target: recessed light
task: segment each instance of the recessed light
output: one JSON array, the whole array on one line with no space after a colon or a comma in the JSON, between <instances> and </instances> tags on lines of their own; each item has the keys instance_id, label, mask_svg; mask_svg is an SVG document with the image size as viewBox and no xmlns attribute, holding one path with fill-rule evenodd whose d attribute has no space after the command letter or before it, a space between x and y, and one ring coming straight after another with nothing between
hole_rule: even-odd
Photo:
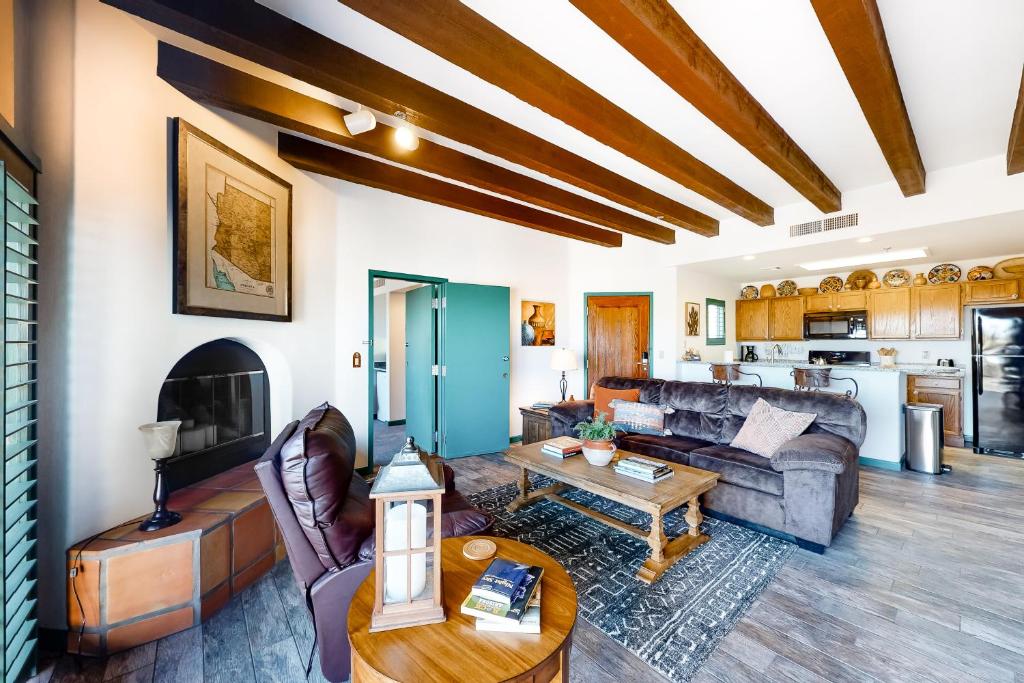
<instances>
[{"instance_id":1,"label":"recessed light","mask_svg":"<svg viewBox=\"0 0 1024 683\"><path fill-rule=\"evenodd\" d=\"M756 256L750 255L746 255L742 257L742 260L749 261L754 260Z\"/></svg>"},{"instance_id":2,"label":"recessed light","mask_svg":"<svg viewBox=\"0 0 1024 683\"><path fill-rule=\"evenodd\" d=\"M874 238L869 236L865 236L865 237L858 238L856 241L859 243L869 243L874 241Z\"/></svg>"},{"instance_id":3,"label":"recessed light","mask_svg":"<svg viewBox=\"0 0 1024 683\"><path fill-rule=\"evenodd\" d=\"M885 263L922 258L928 256L926 248L915 248L896 251L888 250L881 252L830 259L799 264L802 269L810 271L823 270L871 264Z\"/></svg>"}]
</instances>

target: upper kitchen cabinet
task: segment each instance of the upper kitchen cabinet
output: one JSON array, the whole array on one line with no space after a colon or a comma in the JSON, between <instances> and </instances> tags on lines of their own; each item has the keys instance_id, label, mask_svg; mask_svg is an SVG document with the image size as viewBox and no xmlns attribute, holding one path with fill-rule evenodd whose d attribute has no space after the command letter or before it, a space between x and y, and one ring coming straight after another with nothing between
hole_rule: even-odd
<instances>
[{"instance_id":1,"label":"upper kitchen cabinet","mask_svg":"<svg viewBox=\"0 0 1024 683\"><path fill-rule=\"evenodd\" d=\"M915 287L911 289L912 309L912 333L915 339L959 339L961 335L962 308L960 298L960 285L956 283Z\"/></svg>"},{"instance_id":2,"label":"upper kitchen cabinet","mask_svg":"<svg viewBox=\"0 0 1024 683\"><path fill-rule=\"evenodd\" d=\"M750 300L736 300L736 337L738 341L766 341L769 337L769 299L754 299Z\"/></svg>"},{"instance_id":3,"label":"upper kitchen cabinet","mask_svg":"<svg viewBox=\"0 0 1024 683\"><path fill-rule=\"evenodd\" d=\"M971 304L1001 303L1017 301L1020 297L1020 281L1008 279L1000 279L996 280L970 281L963 283L963 304Z\"/></svg>"},{"instance_id":4,"label":"upper kitchen cabinet","mask_svg":"<svg viewBox=\"0 0 1024 683\"><path fill-rule=\"evenodd\" d=\"M812 313L843 311L860 311L868 309L868 292L863 290L845 291L831 293L821 293L806 297L806 313Z\"/></svg>"},{"instance_id":5,"label":"upper kitchen cabinet","mask_svg":"<svg viewBox=\"0 0 1024 683\"><path fill-rule=\"evenodd\" d=\"M779 341L800 341L804 339L803 317L804 313L804 297L799 297L768 298L769 306L769 339Z\"/></svg>"},{"instance_id":6,"label":"upper kitchen cabinet","mask_svg":"<svg viewBox=\"0 0 1024 683\"><path fill-rule=\"evenodd\" d=\"M879 289L873 290L868 294L869 312L869 336L873 339L909 339L911 335L911 288L904 288Z\"/></svg>"}]
</instances>

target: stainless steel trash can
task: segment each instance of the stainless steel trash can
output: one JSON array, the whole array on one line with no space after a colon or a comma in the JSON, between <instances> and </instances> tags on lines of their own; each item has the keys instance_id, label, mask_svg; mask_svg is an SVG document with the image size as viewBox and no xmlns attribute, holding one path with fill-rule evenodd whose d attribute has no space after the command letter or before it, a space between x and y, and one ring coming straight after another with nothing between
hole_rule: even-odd
<instances>
[{"instance_id":1,"label":"stainless steel trash can","mask_svg":"<svg viewBox=\"0 0 1024 683\"><path fill-rule=\"evenodd\" d=\"M943 422L943 408L940 404L918 403L911 403L906 406L906 462L909 469L922 473L939 474L950 469L942 465L942 450L944 445Z\"/></svg>"}]
</instances>

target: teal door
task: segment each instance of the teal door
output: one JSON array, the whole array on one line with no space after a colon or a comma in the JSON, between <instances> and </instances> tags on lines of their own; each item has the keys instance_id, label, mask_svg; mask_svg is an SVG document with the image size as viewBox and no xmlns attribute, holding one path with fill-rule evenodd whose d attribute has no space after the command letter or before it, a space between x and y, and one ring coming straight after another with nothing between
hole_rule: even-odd
<instances>
[{"instance_id":1,"label":"teal door","mask_svg":"<svg viewBox=\"0 0 1024 683\"><path fill-rule=\"evenodd\" d=\"M413 437L416 443L422 450L433 453L437 452L435 447L437 378L434 373L437 362L436 333L436 310L432 307L437 285L427 285L407 292L405 296L406 311L405 316L406 348L405 386L406 392L406 434Z\"/></svg>"},{"instance_id":2,"label":"teal door","mask_svg":"<svg viewBox=\"0 0 1024 683\"><path fill-rule=\"evenodd\" d=\"M508 287L447 283L443 287L442 325L444 338L441 402L442 427L440 452L446 459L505 450L509 446L510 294Z\"/></svg>"}]
</instances>

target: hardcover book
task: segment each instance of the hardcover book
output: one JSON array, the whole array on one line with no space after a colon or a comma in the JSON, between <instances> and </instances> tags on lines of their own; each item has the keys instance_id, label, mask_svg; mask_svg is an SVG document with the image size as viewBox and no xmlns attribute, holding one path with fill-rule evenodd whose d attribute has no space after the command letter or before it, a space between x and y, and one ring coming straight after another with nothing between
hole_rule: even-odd
<instances>
[{"instance_id":1,"label":"hardcover book","mask_svg":"<svg viewBox=\"0 0 1024 683\"><path fill-rule=\"evenodd\" d=\"M542 586L539 582L527 606L526 611L519 622L515 622L508 619L476 618L476 629L481 631L537 634L541 633L541 592Z\"/></svg>"},{"instance_id":2,"label":"hardcover book","mask_svg":"<svg viewBox=\"0 0 1024 683\"><path fill-rule=\"evenodd\" d=\"M530 566L501 558L495 558L474 585L471 590L471 594L484 599L508 605L527 576Z\"/></svg>"},{"instance_id":3,"label":"hardcover book","mask_svg":"<svg viewBox=\"0 0 1024 683\"><path fill-rule=\"evenodd\" d=\"M523 617L536 591L539 587L543 572L543 568L534 566L528 568L527 577L518 589L510 604L506 604L483 598L471 592L461 606L461 612L478 618L518 623Z\"/></svg>"}]
</instances>

